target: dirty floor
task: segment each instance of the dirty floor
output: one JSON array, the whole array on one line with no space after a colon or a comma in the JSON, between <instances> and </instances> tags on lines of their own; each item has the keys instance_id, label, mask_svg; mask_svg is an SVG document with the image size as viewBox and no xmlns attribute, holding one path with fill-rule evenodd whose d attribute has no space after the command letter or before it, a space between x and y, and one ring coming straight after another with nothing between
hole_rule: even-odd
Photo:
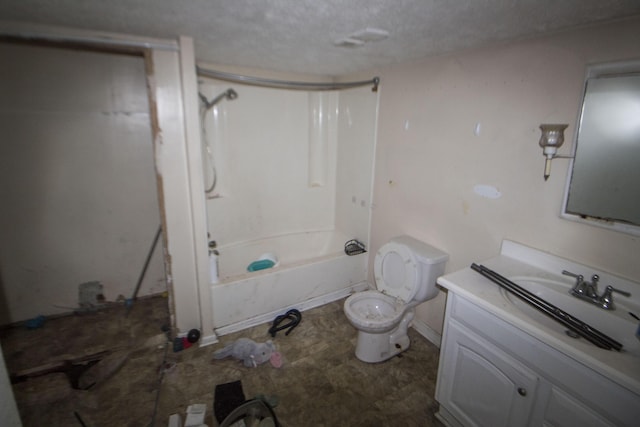
<instances>
[{"instance_id":1,"label":"dirty floor","mask_svg":"<svg viewBox=\"0 0 640 427\"><path fill-rule=\"evenodd\" d=\"M261 395L277 399L276 414L283 427L322 426L368 427L373 426L442 426L434 417L437 406L434 397L439 350L415 331L410 328L411 348L399 357L374 365L361 362L354 355L356 332L343 314L341 300L302 313L302 322L287 336L281 330L274 340L284 359L284 365L278 370L267 363L256 368L247 368L234 359L212 360L212 352L240 337L248 337L262 343L268 339L268 323L219 338L221 343L201 348L195 346L175 353L161 329L169 320L166 298L154 297L136 301L127 317L125 306L118 305L97 312L49 319L38 329L28 330L23 326L2 329L0 336L9 374L29 374L49 365L56 371L62 361L72 361L74 366L87 355L100 355L102 361L95 366L108 366L107 372L118 369L104 380L99 374L95 384L85 391L72 388L67 374L59 371L33 377L14 385L14 391L24 426L83 426L91 427L124 426L167 426L170 414L180 413L184 421L186 406L195 403L207 404L206 425L218 426L212 415L215 385L240 380L246 399Z\"/></svg>"}]
</instances>

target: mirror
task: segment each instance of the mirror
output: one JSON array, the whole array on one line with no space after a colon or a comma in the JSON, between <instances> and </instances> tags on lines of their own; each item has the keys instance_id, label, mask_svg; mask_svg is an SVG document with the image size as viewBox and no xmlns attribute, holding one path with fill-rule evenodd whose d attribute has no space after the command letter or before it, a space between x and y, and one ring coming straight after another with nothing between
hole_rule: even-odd
<instances>
[{"instance_id":1,"label":"mirror","mask_svg":"<svg viewBox=\"0 0 640 427\"><path fill-rule=\"evenodd\" d=\"M640 236L640 60L622 63L604 64L589 67L586 78L584 97L574 147L574 155L565 193L563 217Z\"/></svg>"}]
</instances>

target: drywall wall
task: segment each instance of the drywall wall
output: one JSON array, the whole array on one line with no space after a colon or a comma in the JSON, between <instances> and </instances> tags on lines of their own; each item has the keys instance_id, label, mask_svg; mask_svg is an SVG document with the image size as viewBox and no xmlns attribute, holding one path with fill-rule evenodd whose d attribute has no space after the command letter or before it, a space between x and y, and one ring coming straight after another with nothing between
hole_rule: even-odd
<instances>
[{"instance_id":1,"label":"drywall wall","mask_svg":"<svg viewBox=\"0 0 640 427\"><path fill-rule=\"evenodd\" d=\"M36 316L69 312L78 306L79 284L94 281L102 282L105 298L113 302L120 294L129 299L133 293L160 223L144 60L138 56L20 44L2 43L0 47L2 61L0 118L4 141L0 147L0 193L2 201L0 256L2 267L0 297L3 307L0 323L16 322ZM166 291L162 245L161 241L154 251L139 292L139 296Z\"/></svg>"},{"instance_id":2,"label":"drywall wall","mask_svg":"<svg viewBox=\"0 0 640 427\"><path fill-rule=\"evenodd\" d=\"M620 275L640 282L640 243L639 238L564 220L559 217L568 166L567 160L554 160L550 180L543 181L543 155L538 143L540 135L538 127L541 123L567 123L566 141L559 153L569 155L581 100L586 64L640 57L640 20L635 19L535 39L469 51L379 70L381 87L372 233L372 249L376 248L396 234L410 234L449 253L448 273L497 254L503 239L509 239ZM426 323L436 334L441 332L445 297L443 292L437 298L418 307L417 321ZM475 192L477 184L496 188L499 198L489 198Z\"/></svg>"}]
</instances>

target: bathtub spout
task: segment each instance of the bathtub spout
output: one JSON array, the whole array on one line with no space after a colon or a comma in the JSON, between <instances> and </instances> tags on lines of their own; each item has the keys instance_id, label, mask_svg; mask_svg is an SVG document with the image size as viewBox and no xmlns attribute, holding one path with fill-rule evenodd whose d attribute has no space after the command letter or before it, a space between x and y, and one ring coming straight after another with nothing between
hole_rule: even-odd
<instances>
[{"instance_id":1,"label":"bathtub spout","mask_svg":"<svg viewBox=\"0 0 640 427\"><path fill-rule=\"evenodd\" d=\"M269 330L269 334L273 337L275 337L277 332L284 329L288 329L285 335L289 335L290 332L300 323L301 319L301 312L295 309L292 309L283 315L277 316L274 321L273 324ZM279 324L285 320L290 320L290 321L282 325Z\"/></svg>"}]
</instances>

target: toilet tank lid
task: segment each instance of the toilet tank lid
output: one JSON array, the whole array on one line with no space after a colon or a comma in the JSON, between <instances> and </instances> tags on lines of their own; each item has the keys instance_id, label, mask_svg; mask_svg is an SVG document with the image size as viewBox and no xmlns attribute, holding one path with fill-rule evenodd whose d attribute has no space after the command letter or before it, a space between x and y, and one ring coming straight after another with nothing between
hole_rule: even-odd
<instances>
[{"instance_id":1,"label":"toilet tank lid","mask_svg":"<svg viewBox=\"0 0 640 427\"><path fill-rule=\"evenodd\" d=\"M448 261L449 255L441 250L408 235L396 236L390 240L396 243L404 245L410 248L414 253L418 260L424 264L436 264Z\"/></svg>"}]
</instances>

